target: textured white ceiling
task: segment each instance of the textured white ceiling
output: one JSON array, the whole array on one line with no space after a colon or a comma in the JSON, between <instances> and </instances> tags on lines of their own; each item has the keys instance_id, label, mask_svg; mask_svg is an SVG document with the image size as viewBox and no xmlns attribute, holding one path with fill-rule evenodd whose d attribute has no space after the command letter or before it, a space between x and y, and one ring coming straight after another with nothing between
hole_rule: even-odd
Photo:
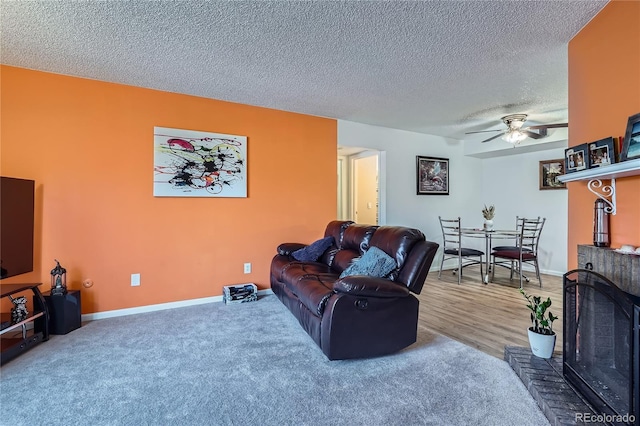
<instances>
[{"instance_id":1,"label":"textured white ceiling","mask_svg":"<svg viewBox=\"0 0 640 426\"><path fill-rule=\"evenodd\" d=\"M567 48L569 40L607 3L603 0L557 1L348 1L344 2L312 1L209 1L130 1L44 2L3 0L0 4L1 34L1 60L3 64L309 114L463 139L465 132L503 127L499 117L509 113L530 113L529 125L567 120Z\"/></svg>"}]
</instances>

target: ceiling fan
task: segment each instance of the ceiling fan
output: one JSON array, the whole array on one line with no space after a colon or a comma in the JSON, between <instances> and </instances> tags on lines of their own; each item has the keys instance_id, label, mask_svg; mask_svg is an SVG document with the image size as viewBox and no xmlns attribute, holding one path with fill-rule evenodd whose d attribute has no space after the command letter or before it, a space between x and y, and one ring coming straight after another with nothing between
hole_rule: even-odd
<instances>
[{"instance_id":1,"label":"ceiling fan","mask_svg":"<svg viewBox=\"0 0 640 426\"><path fill-rule=\"evenodd\" d=\"M547 136L547 129L554 128L568 127L568 123L545 124L541 125L529 126L524 127L524 124L527 118L527 114L512 114L502 117L502 120L507 127L507 130L490 130L470 132L465 134L469 134L489 132L502 132L497 135L482 141L482 143L488 142L497 138L500 137L504 140L514 145L518 144L528 137L535 139L539 139Z\"/></svg>"}]
</instances>

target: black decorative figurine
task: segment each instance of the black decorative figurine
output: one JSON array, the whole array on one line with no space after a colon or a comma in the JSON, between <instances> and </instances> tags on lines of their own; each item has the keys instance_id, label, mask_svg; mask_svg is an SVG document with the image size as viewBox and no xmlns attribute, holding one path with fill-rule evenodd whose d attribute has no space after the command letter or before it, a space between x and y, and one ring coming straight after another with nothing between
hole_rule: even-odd
<instances>
[{"instance_id":1,"label":"black decorative figurine","mask_svg":"<svg viewBox=\"0 0 640 426\"><path fill-rule=\"evenodd\" d=\"M56 267L51 270L51 295L63 295L67 294L66 277L66 269L62 267L57 259L53 259L56 261Z\"/></svg>"}]
</instances>

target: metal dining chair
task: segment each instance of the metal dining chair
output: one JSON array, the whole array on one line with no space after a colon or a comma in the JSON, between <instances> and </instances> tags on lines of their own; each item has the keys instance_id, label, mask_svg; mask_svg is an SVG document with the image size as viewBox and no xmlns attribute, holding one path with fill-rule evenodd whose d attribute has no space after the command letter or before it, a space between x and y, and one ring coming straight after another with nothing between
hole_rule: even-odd
<instances>
[{"instance_id":1,"label":"metal dining chair","mask_svg":"<svg viewBox=\"0 0 640 426\"><path fill-rule=\"evenodd\" d=\"M520 288L523 288L523 280L530 281L523 273L522 268L524 264L530 264L534 266L540 287L542 287L542 283L538 263L538 247L540 237L546 218L539 219L539 217L535 219L519 218L518 228L520 232L516 246L511 248L507 247L503 250L493 250L491 254L492 260L492 281L495 274L496 266L500 266L510 269L510 280L513 280L513 273L517 272L520 277Z\"/></svg>"},{"instance_id":2,"label":"metal dining chair","mask_svg":"<svg viewBox=\"0 0 640 426\"><path fill-rule=\"evenodd\" d=\"M517 243L519 236L515 238L515 243L516 245L511 245L511 246L508 245L492 247L492 251L516 250L520 249L518 248ZM521 228L522 222L520 217L516 215L516 231L520 233L521 232ZM539 220L540 218L541 217L536 218Z\"/></svg>"},{"instance_id":3,"label":"metal dining chair","mask_svg":"<svg viewBox=\"0 0 640 426\"><path fill-rule=\"evenodd\" d=\"M510 245L512 246L507 245L492 247L492 252L499 251L508 251L519 250L518 241L521 235L517 234L519 235L515 239L515 245ZM526 219L516 216L516 231L520 234L522 226L522 219ZM516 262L512 261L509 267L512 271ZM523 274L523 278L529 283L529 278L524 275ZM535 220L540 220L539 215ZM498 266L506 266L502 264Z\"/></svg>"},{"instance_id":4,"label":"metal dining chair","mask_svg":"<svg viewBox=\"0 0 640 426\"><path fill-rule=\"evenodd\" d=\"M473 248L462 247L461 222L460 217L453 219L443 219L439 216L443 237L443 253L438 277L440 280L443 266L445 260L457 259L458 263L458 267L453 270L453 274L457 272L459 285L461 283L463 267L479 264L481 277L484 277L482 264L483 264L482 256L485 254L484 252Z\"/></svg>"}]
</instances>

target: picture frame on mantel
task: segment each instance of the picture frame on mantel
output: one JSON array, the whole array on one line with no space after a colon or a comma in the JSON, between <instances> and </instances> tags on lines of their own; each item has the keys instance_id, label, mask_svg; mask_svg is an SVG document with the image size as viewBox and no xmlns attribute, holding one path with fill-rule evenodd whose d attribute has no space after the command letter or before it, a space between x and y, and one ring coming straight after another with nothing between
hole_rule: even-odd
<instances>
[{"instance_id":1,"label":"picture frame on mantel","mask_svg":"<svg viewBox=\"0 0 640 426\"><path fill-rule=\"evenodd\" d=\"M553 160L544 160L539 162L539 178L540 176L539 189L542 190L566 189L566 183L561 182L558 180L558 176L565 174L565 166L564 159L555 159Z\"/></svg>"},{"instance_id":2,"label":"picture frame on mantel","mask_svg":"<svg viewBox=\"0 0 640 426\"><path fill-rule=\"evenodd\" d=\"M589 152L588 161L590 169L608 166L616 162L616 142L613 137L610 137L589 143Z\"/></svg>"},{"instance_id":3,"label":"picture frame on mantel","mask_svg":"<svg viewBox=\"0 0 640 426\"><path fill-rule=\"evenodd\" d=\"M449 159L437 157L416 156L416 175L417 195L449 195Z\"/></svg>"},{"instance_id":4,"label":"picture frame on mantel","mask_svg":"<svg viewBox=\"0 0 640 426\"><path fill-rule=\"evenodd\" d=\"M586 143L569 148L565 150L565 169L567 174L586 169L587 167L587 161L588 147Z\"/></svg>"},{"instance_id":5,"label":"picture frame on mantel","mask_svg":"<svg viewBox=\"0 0 640 426\"><path fill-rule=\"evenodd\" d=\"M620 161L623 161L640 158L640 113L628 117L628 119L626 131L620 156Z\"/></svg>"}]
</instances>

